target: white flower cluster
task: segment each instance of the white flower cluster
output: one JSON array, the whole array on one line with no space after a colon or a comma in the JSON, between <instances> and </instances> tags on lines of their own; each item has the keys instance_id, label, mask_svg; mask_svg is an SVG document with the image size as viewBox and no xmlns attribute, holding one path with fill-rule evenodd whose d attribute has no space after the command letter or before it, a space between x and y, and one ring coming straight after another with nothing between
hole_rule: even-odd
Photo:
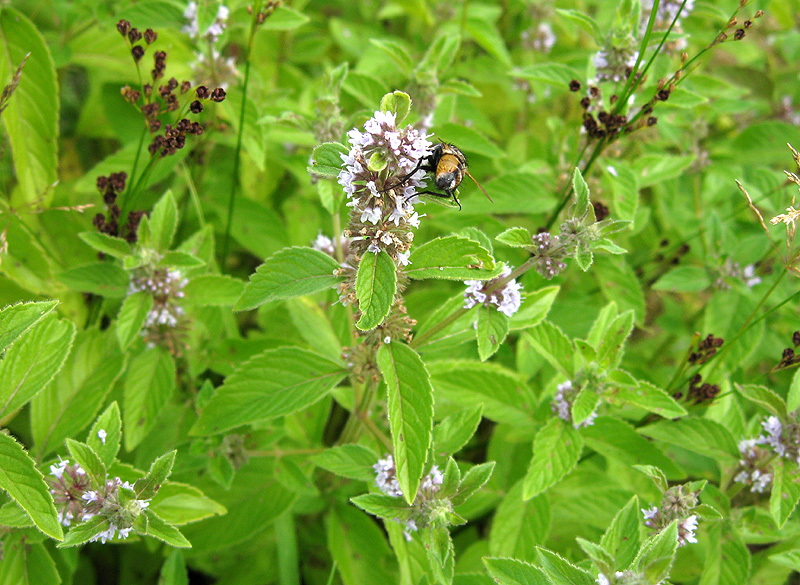
<instances>
[{"instance_id":1,"label":"white flower cluster","mask_svg":"<svg viewBox=\"0 0 800 585\"><path fill-rule=\"evenodd\" d=\"M469 309L479 304L496 306L497 310L509 317L513 316L519 309L521 304L521 292L522 286L513 279L506 284L502 289L486 292L494 283L510 275L513 270L507 266L500 275L494 279L488 281L468 280L463 282L467 287L464 293L464 308Z\"/></svg>"},{"instance_id":2,"label":"white flower cluster","mask_svg":"<svg viewBox=\"0 0 800 585\"><path fill-rule=\"evenodd\" d=\"M209 26L203 35L206 40L212 44L216 43L225 30L230 10L225 6L220 4L214 22ZM198 9L198 4L194 1L190 1L184 11L183 16L188 22L181 30L190 36L190 38L195 38L200 35Z\"/></svg>"},{"instance_id":3,"label":"white flower cluster","mask_svg":"<svg viewBox=\"0 0 800 585\"><path fill-rule=\"evenodd\" d=\"M661 0L659 4L656 16L656 28L667 28L678 16L679 10L681 19L687 17L694 7L694 0L687 0L681 12L680 9L683 4L683 0ZM654 0L641 0L643 28L645 29L654 5ZM680 26L680 19L678 19L675 26Z\"/></svg>"},{"instance_id":4,"label":"white flower cluster","mask_svg":"<svg viewBox=\"0 0 800 585\"><path fill-rule=\"evenodd\" d=\"M338 180L350 200L347 205L353 208L351 226L355 234L354 239L359 238L367 242L369 251L375 253L385 249L403 265L408 264L408 249L413 238L409 227L419 227L420 216L412 209L416 199L416 189L426 187L421 178L413 176L397 188L391 189L398 183L398 179L412 171L420 160L428 154L431 144L426 135L411 126L402 129L396 128L396 115L391 112L376 111L373 117L364 124L364 133L354 128L347 133L351 148L347 155L341 155L344 169L339 173ZM380 173L369 170L369 160L381 159L386 166Z\"/></svg>"},{"instance_id":5,"label":"white flower cluster","mask_svg":"<svg viewBox=\"0 0 800 585\"><path fill-rule=\"evenodd\" d=\"M394 497L401 497L403 494L396 475L396 470L392 455L390 454L384 458L379 460L373 467L376 473L376 478L375 482L380 491L387 495Z\"/></svg>"},{"instance_id":6,"label":"white flower cluster","mask_svg":"<svg viewBox=\"0 0 800 585\"><path fill-rule=\"evenodd\" d=\"M767 471L766 465L771 456L769 451L757 445L764 443L765 439L762 437L758 439L748 439L740 441L738 447L742 458L738 461L742 470L734 477L734 481L748 485L752 493L765 493L772 485L773 475Z\"/></svg>"},{"instance_id":7,"label":"white flower cluster","mask_svg":"<svg viewBox=\"0 0 800 585\"><path fill-rule=\"evenodd\" d=\"M698 543L695 532L698 526L698 519L696 515L691 515L678 522L677 526L678 530L678 546L683 546L689 543ZM662 528L668 519L662 519L659 509L656 505L648 509L641 509L644 519L645 526L658 529Z\"/></svg>"},{"instance_id":8,"label":"white flower cluster","mask_svg":"<svg viewBox=\"0 0 800 585\"><path fill-rule=\"evenodd\" d=\"M105 481L102 490L90 490L90 481L84 469L76 463L71 465L68 460L62 460L50 466L50 475L54 477L49 482L51 487L50 491L58 510L58 519L62 525L69 526L73 523L81 523L99 515L108 518L109 528L91 538L90 543L99 540L104 543L113 538L118 531L120 538L127 538L132 529L130 522L119 522L118 517L122 505L120 501L120 489L130 492L127 497L128 502L124 505L126 517L132 520L149 506L150 499L139 500L135 498L134 488L132 484L117 477ZM119 527L112 520L127 525Z\"/></svg>"},{"instance_id":9,"label":"white flower cluster","mask_svg":"<svg viewBox=\"0 0 800 585\"><path fill-rule=\"evenodd\" d=\"M609 45L596 53L593 60L596 73L594 83L611 81L616 83L627 79L628 74L635 64L638 57L638 51L629 47L618 47Z\"/></svg>"},{"instance_id":10,"label":"white flower cluster","mask_svg":"<svg viewBox=\"0 0 800 585\"><path fill-rule=\"evenodd\" d=\"M427 502L434 498L444 480L444 476L437 466L433 465L430 471L421 482L415 502L416 514L404 522L397 518L394 520L404 525L404 535L407 541L411 541L411 533L418 530L416 518L419 517L419 509L424 508ZM379 460L373 467L376 473L376 478L375 482L380 491L391 497L402 497L403 493L400 487L396 474L396 468L391 453L384 458Z\"/></svg>"},{"instance_id":11,"label":"white flower cluster","mask_svg":"<svg viewBox=\"0 0 800 585\"><path fill-rule=\"evenodd\" d=\"M132 276L128 293L129 295L141 291L147 291L152 295L154 303L152 308L148 314L143 329L142 335L146 335L147 330L160 326L169 327L176 327L180 318L185 314L184 309L177 302L184 297L183 289L189 281L182 277L182 273L178 270L157 269L147 274Z\"/></svg>"},{"instance_id":12,"label":"white flower cluster","mask_svg":"<svg viewBox=\"0 0 800 585\"><path fill-rule=\"evenodd\" d=\"M643 574L635 571L615 571L613 585L639 585L642 583L648 582ZM599 585L611 585L612 581L602 573L599 573L596 582ZM662 581L655 585L660 585L663 581Z\"/></svg>"},{"instance_id":13,"label":"white flower cluster","mask_svg":"<svg viewBox=\"0 0 800 585\"><path fill-rule=\"evenodd\" d=\"M569 423L575 428L587 427L593 425L597 415L597 411L592 412L590 416L580 423L576 425L573 421L572 412L572 405L580 389L573 387L572 380L568 380L557 386L557 391L551 403L551 408L560 418Z\"/></svg>"},{"instance_id":14,"label":"white flower cluster","mask_svg":"<svg viewBox=\"0 0 800 585\"><path fill-rule=\"evenodd\" d=\"M551 51L556 42L557 38L550 24L546 22L541 22L535 30L524 30L520 35L523 45L527 48L547 54Z\"/></svg>"}]
</instances>

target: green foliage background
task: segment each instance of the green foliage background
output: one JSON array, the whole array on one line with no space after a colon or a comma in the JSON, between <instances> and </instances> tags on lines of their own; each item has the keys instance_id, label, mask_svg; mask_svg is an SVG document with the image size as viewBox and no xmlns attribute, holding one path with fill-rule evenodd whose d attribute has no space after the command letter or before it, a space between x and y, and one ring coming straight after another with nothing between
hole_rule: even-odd
<instances>
[{"instance_id":1,"label":"green foliage background","mask_svg":"<svg viewBox=\"0 0 800 585\"><path fill-rule=\"evenodd\" d=\"M211 49L184 31L186 5L176 1L15 0L0 7L0 82L14 87L1 101L4 130L0 175L0 405L2 583L404 583L594 583L598 574L640 568L651 582L733 585L800 582L797 461L774 456L772 493L754 493L737 481L740 441L763 434L762 422L771 414L790 429L800 402L800 381L792 368L776 368L799 323L793 225L762 226L735 182L739 180L767 220L793 206L796 188L781 170L796 171L787 143L800 147L800 37L798 0L751 1L725 29L739 2L697 1L663 48L656 30L646 45L642 65L658 52L629 110L636 112L681 65L681 52L700 56L668 100L655 105L656 124L588 149L580 102L595 71L593 56L627 29L641 42L646 20L638 20L638 2L575 1L287 1L256 27L246 1L232 0L227 27L214 48L236 64L227 79L218 68L209 87L228 84L225 102L204 104L202 136L188 136L186 147L146 168L148 136L140 111L119 94L148 80L154 50L167 52L167 77L198 82L197 54ZM341 353L386 316L379 311L355 326L352 310L337 302L337 260L308 248L319 234L339 235L350 212L335 176L347 146L315 146L346 141L395 89L411 95L408 124L428 124L435 137L458 145L493 203L466 179L459 190L463 210L428 204L400 290L417 338L412 350L399 339L373 351L366 382ZM437 324L462 306L464 273L486 281L501 261L517 268L530 258L530 235L545 227L555 233L570 210L573 179L579 206L600 203L627 226L593 253L576 254L551 282L532 269L517 279L526 291L521 311L511 320L489 311L467 313L439 330ZM62 456L127 480L163 484L130 539L75 548L93 535L62 531L43 475ZM401 467L400 484L409 495L436 463L452 483L448 509L407 542L403 537L404 504L378 498L372 464L392 450ZM189 325L178 345L146 343L140 334L154 301L130 288L132 274L145 267L180 271L187 280L183 302ZM649 540L638 509L660 504L666 487L683 483L700 492L698 543L676 548L676 523ZM129 175L121 210L146 210L137 245L97 234L91 218L106 209L96 179L123 170ZM600 415L591 426L564 424L550 407L558 384L580 378L588 389L572 406L575 423ZM121 18L159 33L138 69L115 25ZM723 350L700 368L686 363L698 335L724 338ZM691 375L719 387L715 399L694 404L687 397ZM707 49L722 29L730 36L761 8L744 38ZM97 430L121 425L120 453L97 442ZM371 266L384 284L397 277L388 254ZM213 23L219 4L200 1L201 29ZM602 84L604 106L624 92L623 82ZM556 38L551 50L533 43L546 23ZM412 270L439 269L448 263L442 280Z\"/></svg>"}]
</instances>

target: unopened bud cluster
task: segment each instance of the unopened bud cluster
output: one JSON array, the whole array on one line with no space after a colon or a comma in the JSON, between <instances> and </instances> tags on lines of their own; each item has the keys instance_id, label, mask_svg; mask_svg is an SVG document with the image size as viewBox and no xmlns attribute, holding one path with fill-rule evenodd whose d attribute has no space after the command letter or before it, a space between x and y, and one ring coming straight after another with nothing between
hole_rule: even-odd
<instances>
[{"instance_id":1,"label":"unopened bud cluster","mask_svg":"<svg viewBox=\"0 0 800 585\"><path fill-rule=\"evenodd\" d=\"M118 534L119 538L125 539L133 529L133 522L149 505L149 499L137 500L132 484L117 477L106 478L99 489L91 489L91 482L86 472L78 463L70 464L68 460L62 460L58 463L50 466L50 476L48 482L58 513L59 521L66 527L86 521L96 516L103 516L109 523L108 528L93 537L90 542L99 540L103 543L113 539Z\"/></svg>"},{"instance_id":2,"label":"unopened bud cluster","mask_svg":"<svg viewBox=\"0 0 800 585\"><path fill-rule=\"evenodd\" d=\"M537 233L531 237L534 247L532 254L537 260L535 266L536 271L542 276L549 280L553 278L566 269L566 264L563 260L568 256L568 248L562 244L560 235L553 236L548 232Z\"/></svg>"},{"instance_id":3,"label":"unopened bud cluster","mask_svg":"<svg viewBox=\"0 0 800 585\"><path fill-rule=\"evenodd\" d=\"M714 356L719 348L724 344L724 340L721 338L717 338L712 334L711 334L699 341L696 350L689 353L688 362L694 365L704 364Z\"/></svg>"},{"instance_id":4,"label":"unopened bud cluster","mask_svg":"<svg viewBox=\"0 0 800 585\"><path fill-rule=\"evenodd\" d=\"M413 511L410 517L404 521L397 519L395 520L404 525L404 535L407 540L411 540L411 533L427 526L431 518L431 513L443 505L449 505L449 502L443 502L437 499L436 495L442 485L444 476L435 464L422 481L413 504ZM396 467L391 453L384 458L379 460L373 467L376 473L375 484L381 492L389 496L399 498L404 496L397 478Z\"/></svg>"}]
</instances>

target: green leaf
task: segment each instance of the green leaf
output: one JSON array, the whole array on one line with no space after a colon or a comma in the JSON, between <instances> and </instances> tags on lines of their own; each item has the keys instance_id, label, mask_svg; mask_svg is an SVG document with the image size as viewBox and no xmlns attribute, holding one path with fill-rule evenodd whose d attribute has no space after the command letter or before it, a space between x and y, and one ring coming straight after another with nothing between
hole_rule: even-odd
<instances>
[{"instance_id":1,"label":"green leaf","mask_svg":"<svg viewBox=\"0 0 800 585\"><path fill-rule=\"evenodd\" d=\"M712 420L700 418L685 418L680 420L670 421L661 421L639 429L639 433L649 437L682 447L696 453L706 456L720 459L727 464L739 459L739 452L736 442L728 428Z\"/></svg>"},{"instance_id":2,"label":"green leaf","mask_svg":"<svg viewBox=\"0 0 800 585\"><path fill-rule=\"evenodd\" d=\"M150 226L152 231L153 247L157 252L164 253L168 251L170 247L176 231L178 223L178 212L177 205L171 190L168 190L155 205L150 216Z\"/></svg>"},{"instance_id":3,"label":"green leaf","mask_svg":"<svg viewBox=\"0 0 800 585\"><path fill-rule=\"evenodd\" d=\"M412 514L413 510L409 506L404 499L380 494L367 494L351 498L352 503L363 510L373 515L392 520L396 518L400 520L405 520Z\"/></svg>"},{"instance_id":4,"label":"green leaf","mask_svg":"<svg viewBox=\"0 0 800 585\"><path fill-rule=\"evenodd\" d=\"M552 583L540 568L515 558L499 558L483 557L482 560L493 580L499 585L552 585Z\"/></svg>"},{"instance_id":5,"label":"green leaf","mask_svg":"<svg viewBox=\"0 0 800 585\"><path fill-rule=\"evenodd\" d=\"M626 341L632 332L634 323L634 312L629 310L615 318L609 326L598 347L598 359L601 365L614 367L618 366L622 358L623 348Z\"/></svg>"},{"instance_id":6,"label":"green leaf","mask_svg":"<svg viewBox=\"0 0 800 585\"><path fill-rule=\"evenodd\" d=\"M54 63L45 40L36 27L26 16L13 8L6 6L0 12L0 56L2 60L2 78L10 80L19 66L25 61L18 85L8 101L8 106L2 115L11 147L16 178L25 202L33 203L51 199L53 187L58 178L57 167L59 107L57 77Z\"/></svg>"},{"instance_id":7,"label":"green leaf","mask_svg":"<svg viewBox=\"0 0 800 585\"><path fill-rule=\"evenodd\" d=\"M205 495L198 488L185 484L170 481L160 486L157 494L151 502L150 507L159 517L170 524L183 525L199 521L215 515L224 515L227 511L225 507Z\"/></svg>"},{"instance_id":8,"label":"green leaf","mask_svg":"<svg viewBox=\"0 0 800 585\"><path fill-rule=\"evenodd\" d=\"M661 107L687 109L693 110L709 102L708 98L702 95L689 90L682 86L676 88L671 92L667 101L660 105Z\"/></svg>"},{"instance_id":9,"label":"green leaf","mask_svg":"<svg viewBox=\"0 0 800 585\"><path fill-rule=\"evenodd\" d=\"M64 536L58 520L52 496L42 474L36 468L35 463L16 440L6 433L0 433L0 485L8 494L30 517L38 529L48 536L60 541Z\"/></svg>"},{"instance_id":10,"label":"green leaf","mask_svg":"<svg viewBox=\"0 0 800 585\"><path fill-rule=\"evenodd\" d=\"M670 270L657 280L652 287L655 290L667 290L677 292L695 292L703 290L710 286L711 282L707 273L703 268L688 266L679 266Z\"/></svg>"},{"instance_id":11,"label":"green leaf","mask_svg":"<svg viewBox=\"0 0 800 585\"><path fill-rule=\"evenodd\" d=\"M327 549L334 561L338 575L344 585L385 585L393 582L395 568L394 557L378 524L369 517L350 506L335 505L330 507L325 517L325 524L327 539Z\"/></svg>"},{"instance_id":12,"label":"green leaf","mask_svg":"<svg viewBox=\"0 0 800 585\"><path fill-rule=\"evenodd\" d=\"M575 168L573 174L572 181L574 205L573 215L577 217L582 217L589 211L590 203L590 198L588 186L577 166Z\"/></svg>"},{"instance_id":13,"label":"green leaf","mask_svg":"<svg viewBox=\"0 0 800 585\"><path fill-rule=\"evenodd\" d=\"M603 535L600 543L614 558L616 567L628 567L635 557L639 548L640 541L639 532L640 519L639 514L639 499L634 495L629 501L615 516Z\"/></svg>"},{"instance_id":14,"label":"green leaf","mask_svg":"<svg viewBox=\"0 0 800 585\"><path fill-rule=\"evenodd\" d=\"M762 407L782 420L787 420L788 416L787 410L790 410L778 394L766 387L753 384L735 384L735 388L741 396Z\"/></svg>"},{"instance_id":15,"label":"green leaf","mask_svg":"<svg viewBox=\"0 0 800 585\"><path fill-rule=\"evenodd\" d=\"M495 421L526 428L532 424L534 407L536 400L531 391L517 374L496 364L462 360L429 361L426 366L431 376L431 381L435 390L437 404L442 403L455 405L459 408L473 408L481 404L485 417Z\"/></svg>"},{"instance_id":16,"label":"green leaf","mask_svg":"<svg viewBox=\"0 0 800 585\"><path fill-rule=\"evenodd\" d=\"M556 553L538 546L536 550L538 554L540 565L543 571L554 585L596 585L595 579L586 571L571 563Z\"/></svg>"},{"instance_id":17,"label":"green leaf","mask_svg":"<svg viewBox=\"0 0 800 585\"><path fill-rule=\"evenodd\" d=\"M63 540L57 546L57 548L66 548L80 545L85 543L101 533L107 531L110 527L110 522L103 516L98 515L77 524L73 524Z\"/></svg>"},{"instance_id":18,"label":"green leaf","mask_svg":"<svg viewBox=\"0 0 800 585\"><path fill-rule=\"evenodd\" d=\"M359 445L349 444L331 448L310 457L309 460L318 466L337 475L344 477L369 483L374 482L375 474L373 467L379 458L371 449Z\"/></svg>"},{"instance_id":19,"label":"green leaf","mask_svg":"<svg viewBox=\"0 0 800 585\"><path fill-rule=\"evenodd\" d=\"M81 266L63 272L58 276L59 280L75 291L90 293L110 298L121 298L127 295L130 279L129 274L119 266L105 262Z\"/></svg>"},{"instance_id":20,"label":"green leaf","mask_svg":"<svg viewBox=\"0 0 800 585\"><path fill-rule=\"evenodd\" d=\"M523 481L520 480L512 487L501 501L494 514L489 537L489 553L494 556L509 556L531 561L534 560L533 552L537 544L545 541L550 525L550 507L546 495L542 494L526 501L522 499Z\"/></svg>"},{"instance_id":21,"label":"green leaf","mask_svg":"<svg viewBox=\"0 0 800 585\"><path fill-rule=\"evenodd\" d=\"M525 215L542 213L552 209L556 204L555 196L551 193L549 183L542 177L532 172L521 170L511 170L486 182L484 186L492 198L492 202L482 196L476 197L464 211L466 213L498 215L502 214ZM531 196L521 197L520 193L527 193Z\"/></svg>"},{"instance_id":22,"label":"green leaf","mask_svg":"<svg viewBox=\"0 0 800 585\"><path fill-rule=\"evenodd\" d=\"M793 412L800 407L800 369L797 369L794 374L787 394L786 403L786 409ZM0 330L2 330L1 325Z\"/></svg>"},{"instance_id":23,"label":"green leaf","mask_svg":"<svg viewBox=\"0 0 800 585\"><path fill-rule=\"evenodd\" d=\"M532 242L532 236L530 232L527 228L519 227L513 227L505 230L495 238L497 241L512 247L526 248L530 248L534 246Z\"/></svg>"},{"instance_id":24,"label":"green leaf","mask_svg":"<svg viewBox=\"0 0 800 585\"><path fill-rule=\"evenodd\" d=\"M151 465L145 477L138 479L133 486L138 499L145 500L152 498L158 491L162 484L166 482L172 471L176 456L177 451L173 450L157 458Z\"/></svg>"},{"instance_id":25,"label":"green leaf","mask_svg":"<svg viewBox=\"0 0 800 585\"><path fill-rule=\"evenodd\" d=\"M369 42L384 51L406 75L410 74L415 64L413 59L407 49L401 43L386 39L369 38Z\"/></svg>"},{"instance_id":26,"label":"green leaf","mask_svg":"<svg viewBox=\"0 0 800 585\"><path fill-rule=\"evenodd\" d=\"M478 309L478 313L476 333L477 337L479 357L481 361L485 361L497 351L505 340L509 330L509 318L498 311L493 307L480 305Z\"/></svg>"},{"instance_id":27,"label":"green leaf","mask_svg":"<svg viewBox=\"0 0 800 585\"><path fill-rule=\"evenodd\" d=\"M434 453L438 455L455 454L472 438L482 418L483 404L478 404L457 412L446 417L433 428L433 439Z\"/></svg>"},{"instance_id":28,"label":"green leaf","mask_svg":"<svg viewBox=\"0 0 800 585\"><path fill-rule=\"evenodd\" d=\"M113 384L125 370L125 357L121 352L111 329L101 332L96 328L78 334L73 350L59 375L40 393L31 401L31 424L37 457L39 458L60 447L66 437L73 436L92 422Z\"/></svg>"},{"instance_id":29,"label":"green leaf","mask_svg":"<svg viewBox=\"0 0 800 585\"><path fill-rule=\"evenodd\" d=\"M311 351L294 347L284 347L266 351L251 358L226 378L225 382L203 408L199 418L191 430L192 435L208 435L220 433L236 427L286 415L310 406L326 395L347 374L341 365Z\"/></svg>"},{"instance_id":30,"label":"green leaf","mask_svg":"<svg viewBox=\"0 0 800 585\"><path fill-rule=\"evenodd\" d=\"M201 306L231 306L235 304L244 291L245 284L240 280L227 275L206 274L193 277L191 279L183 290L185 296L184 301L189 304Z\"/></svg>"},{"instance_id":31,"label":"green leaf","mask_svg":"<svg viewBox=\"0 0 800 585\"><path fill-rule=\"evenodd\" d=\"M431 70L434 72L447 70L453 62L459 50L461 39L459 35L455 34L442 34L435 39L430 45L422 59L417 66L417 71L424 72Z\"/></svg>"},{"instance_id":32,"label":"green leaf","mask_svg":"<svg viewBox=\"0 0 800 585\"><path fill-rule=\"evenodd\" d=\"M166 558L159 574L158 585L189 585L189 577L187 567L180 550L174 548Z\"/></svg>"},{"instance_id":33,"label":"green leaf","mask_svg":"<svg viewBox=\"0 0 800 585\"><path fill-rule=\"evenodd\" d=\"M668 180L681 176L687 168L693 164L695 157L692 155L685 155L679 156L662 153L645 154L637 158L633 165L633 170L639 178L641 188L647 187L664 183Z\"/></svg>"},{"instance_id":34,"label":"green leaf","mask_svg":"<svg viewBox=\"0 0 800 585\"><path fill-rule=\"evenodd\" d=\"M15 503L11 501L7 501L4 505L0 507L0 526L19 528L34 526L33 522L23 509L21 508Z\"/></svg>"},{"instance_id":35,"label":"green leaf","mask_svg":"<svg viewBox=\"0 0 800 585\"><path fill-rule=\"evenodd\" d=\"M86 472L94 489L101 488L106 480L106 467L96 453L87 444L67 438L66 445L70 455Z\"/></svg>"},{"instance_id":36,"label":"green leaf","mask_svg":"<svg viewBox=\"0 0 800 585\"><path fill-rule=\"evenodd\" d=\"M409 113L411 105L411 98L407 93L397 90L387 94L382 98L380 105L380 110L386 112L395 113L396 126L399 127Z\"/></svg>"},{"instance_id":37,"label":"green leaf","mask_svg":"<svg viewBox=\"0 0 800 585\"><path fill-rule=\"evenodd\" d=\"M97 232L81 232L77 236L91 247L98 251L116 258L121 259L131 254L131 246L126 240L103 233Z\"/></svg>"},{"instance_id":38,"label":"green leaf","mask_svg":"<svg viewBox=\"0 0 800 585\"><path fill-rule=\"evenodd\" d=\"M450 123L445 123L438 126L438 134L446 141L458 145L458 148L465 152L473 153L493 159L506 157L505 152L477 131L462 125Z\"/></svg>"},{"instance_id":39,"label":"green leaf","mask_svg":"<svg viewBox=\"0 0 800 585\"><path fill-rule=\"evenodd\" d=\"M589 15L582 11L567 9L560 9L556 8L556 13L565 18L570 20L576 24L586 32L590 34L597 44L602 44L603 38L604 36L597 24Z\"/></svg>"},{"instance_id":40,"label":"green leaf","mask_svg":"<svg viewBox=\"0 0 800 585\"><path fill-rule=\"evenodd\" d=\"M569 338L555 325L547 321L543 321L537 325L526 330L524 334L525 338L538 352L549 363L557 370L571 379L573 371L573 345Z\"/></svg>"},{"instance_id":41,"label":"green leaf","mask_svg":"<svg viewBox=\"0 0 800 585\"><path fill-rule=\"evenodd\" d=\"M166 251L157 264L157 267L162 268L187 270L206 265L205 261L190 253L179 251Z\"/></svg>"},{"instance_id":42,"label":"green leaf","mask_svg":"<svg viewBox=\"0 0 800 585\"><path fill-rule=\"evenodd\" d=\"M621 311L632 309L635 313L636 324L642 326L646 311L645 298L641 283L633 270L624 258L615 258L599 255L595 260L596 269L592 272L599 285L603 296L610 302L616 303Z\"/></svg>"},{"instance_id":43,"label":"green leaf","mask_svg":"<svg viewBox=\"0 0 800 585\"><path fill-rule=\"evenodd\" d=\"M111 466L114 461L119 450L121 435L121 428L122 422L119 407L116 401L113 401L98 418L92 427L88 435L86 443L99 457L106 467Z\"/></svg>"},{"instance_id":44,"label":"green leaf","mask_svg":"<svg viewBox=\"0 0 800 585\"><path fill-rule=\"evenodd\" d=\"M284 5L279 5L275 12L268 17L258 28L263 30L286 31L295 30L309 21L309 17L298 11Z\"/></svg>"},{"instance_id":45,"label":"green leaf","mask_svg":"<svg viewBox=\"0 0 800 585\"><path fill-rule=\"evenodd\" d=\"M387 387L388 401L388 412L397 476L406 501L410 503L414 501L427 457L427 451L430 445L433 425L433 391L428 373L423 362L413 349L399 341L380 346L377 355L377 361Z\"/></svg>"},{"instance_id":46,"label":"green leaf","mask_svg":"<svg viewBox=\"0 0 800 585\"><path fill-rule=\"evenodd\" d=\"M583 446L583 440L580 434L569 424L557 417L553 417L538 432L534 440L534 449L532 459L524 481L523 494L523 499L527 500L543 492L560 481L577 465Z\"/></svg>"},{"instance_id":47,"label":"green leaf","mask_svg":"<svg viewBox=\"0 0 800 585\"><path fill-rule=\"evenodd\" d=\"M410 279L438 278L452 280L488 280L496 277L502 272L503 264L497 264L489 252L475 240L465 237L452 235L446 237L433 239L414 249L410 256L410 265L404 269Z\"/></svg>"},{"instance_id":48,"label":"green leaf","mask_svg":"<svg viewBox=\"0 0 800 585\"><path fill-rule=\"evenodd\" d=\"M583 79L586 76L573 68L563 64L552 62L517 68L508 73L513 77L546 83L566 88L568 88L570 81Z\"/></svg>"},{"instance_id":49,"label":"green leaf","mask_svg":"<svg viewBox=\"0 0 800 585\"><path fill-rule=\"evenodd\" d=\"M527 294L524 298L520 308L511 318L509 323L511 331L530 328L535 326L542 322L547 315L560 290L560 286L548 286Z\"/></svg>"},{"instance_id":50,"label":"green leaf","mask_svg":"<svg viewBox=\"0 0 800 585\"><path fill-rule=\"evenodd\" d=\"M465 29L475 42L496 59L505 68L509 68L512 64L512 60L502 36L494 24L488 22L482 19L472 18L467 18Z\"/></svg>"},{"instance_id":51,"label":"green leaf","mask_svg":"<svg viewBox=\"0 0 800 585\"><path fill-rule=\"evenodd\" d=\"M389 313L395 296L397 283L397 270L393 260L386 251L381 250L378 254L366 252L359 263L356 281L356 295L358 299L358 308L361 312L361 316L356 324L357 328L363 331L369 331L380 325Z\"/></svg>"},{"instance_id":52,"label":"green leaf","mask_svg":"<svg viewBox=\"0 0 800 585\"><path fill-rule=\"evenodd\" d=\"M191 544L177 528L167 523L156 515L153 511L148 508L143 512L146 519L146 529L144 533L148 536L150 536L162 541L171 546L178 548L191 548Z\"/></svg>"},{"instance_id":53,"label":"green leaf","mask_svg":"<svg viewBox=\"0 0 800 585\"><path fill-rule=\"evenodd\" d=\"M479 98L483 96L482 92L469 82L460 79L452 78L439 85L437 92L441 95L452 94Z\"/></svg>"},{"instance_id":54,"label":"green leaf","mask_svg":"<svg viewBox=\"0 0 800 585\"><path fill-rule=\"evenodd\" d=\"M673 521L670 525L649 539L643 544L638 556L637 569L643 573L649 583L659 583L668 577L673 563L677 546L677 538L678 534L677 521Z\"/></svg>"},{"instance_id":55,"label":"green leaf","mask_svg":"<svg viewBox=\"0 0 800 585\"><path fill-rule=\"evenodd\" d=\"M678 403L663 390L647 382L639 381L639 385L635 388L619 386L605 396L609 403L625 406L627 404L632 404L659 415L664 418L675 418L686 416L687 412L685 408Z\"/></svg>"},{"instance_id":56,"label":"green leaf","mask_svg":"<svg viewBox=\"0 0 800 585\"><path fill-rule=\"evenodd\" d=\"M650 441L640 436L628 423L613 417L601 416L595 419L594 424L581 429L581 434L587 446L605 457L632 466L651 465L663 470L671 479L682 479L685 475L677 465Z\"/></svg>"},{"instance_id":57,"label":"green leaf","mask_svg":"<svg viewBox=\"0 0 800 585\"><path fill-rule=\"evenodd\" d=\"M325 142L315 147L312 153L311 160L311 166L308 167L308 172L315 176L331 179L336 179L342 170L343 161L340 155L347 155L350 149L338 142Z\"/></svg>"},{"instance_id":58,"label":"green leaf","mask_svg":"<svg viewBox=\"0 0 800 585\"><path fill-rule=\"evenodd\" d=\"M469 499L475 493L488 482L495 468L495 462L489 462L471 467L463 477L460 483L456 494L451 500L453 506L459 506Z\"/></svg>"},{"instance_id":59,"label":"green leaf","mask_svg":"<svg viewBox=\"0 0 800 585\"><path fill-rule=\"evenodd\" d=\"M339 268L338 263L328 255L311 248L301 247L291 247L279 251L258 267L246 285L242 295L234 306L234 311L242 311L256 308L267 302L307 295L332 288L339 282L339 278L333 275L333 271Z\"/></svg>"},{"instance_id":60,"label":"green leaf","mask_svg":"<svg viewBox=\"0 0 800 585\"><path fill-rule=\"evenodd\" d=\"M24 585L57 584L62 583L62 578L56 565L44 544L40 542L35 542L32 534L20 531L15 534L9 535L4 538L3 560L0 564L0 585Z\"/></svg>"},{"instance_id":61,"label":"green leaf","mask_svg":"<svg viewBox=\"0 0 800 585\"><path fill-rule=\"evenodd\" d=\"M796 462L780 458L772 464L773 476L773 482L770 495L769 510L778 528L782 528L794 510L800 498L800 479Z\"/></svg>"},{"instance_id":62,"label":"green leaf","mask_svg":"<svg viewBox=\"0 0 800 585\"><path fill-rule=\"evenodd\" d=\"M4 307L0 312L0 351L4 350L16 340L20 336L37 323L49 313L58 305L59 301L55 300L45 301L25 303L20 303Z\"/></svg>"},{"instance_id":63,"label":"green leaf","mask_svg":"<svg viewBox=\"0 0 800 585\"><path fill-rule=\"evenodd\" d=\"M61 369L71 349L75 335L75 325L68 321L59 320L53 315L46 318L5 351L5 355L0 364L0 421L18 410L47 386Z\"/></svg>"},{"instance_id":64,"label":"green leaf","mask_svg":"<svg viewBox=\"0 0 800 585\"><path fill-rule=\"evenodd\" d=\"M309 346L319 353L334 360L338 360L342 352L341 342L328 316L328 312L307 296L287 301L286 304L292 323Z\"/></svg>"},{"instance_id":65,"label":"green leaf","mask_svg":"<svg viewBox=\"0 0 800 585\"><path fill-rule=\"evenodd\" d=\"M126 450L130 451L136 447L151 430L162 409L173 393L175 386L176 367L172 356L165 350L159 347L153 347L146 350L131 361L123 393L123 418L125 431L124 440Z\"/></svg>"},{"instance_id":66,"label":"green leaf","mask_svg":"<svg viewBox=\"0 0 800 585\"><path fill-rule=\"evenodd\" d=\"M146 321L149 314L153 306L153 295L148 291L141 291L128 295L124 300L118 316L116 332L118 341L122 350L127 349L130 344L139 334Z\"/></svg>"}]
</instances>

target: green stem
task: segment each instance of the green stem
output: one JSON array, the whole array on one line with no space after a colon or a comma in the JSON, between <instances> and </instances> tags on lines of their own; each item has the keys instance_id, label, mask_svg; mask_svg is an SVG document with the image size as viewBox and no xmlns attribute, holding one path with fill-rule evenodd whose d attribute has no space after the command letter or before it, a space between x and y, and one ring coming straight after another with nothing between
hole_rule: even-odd
<instances>
[{"instance_id":1,"label":"green stem","mask_svg":"<svg viewBox=\"0 0 800 585\"><path fill-rule=\"evenodd\" d=\"M235 203L236 191L238 184L238 179L244 130L244 124L247 100L247 92L250 76L252 48L257 25L257 20L260 9L260 3L258 0L253 4L252 17L245 57L245 72L241 87L241 105L239 115L239 123L232 175L227 214L226 227L223 240L221 259L221 265L224 269L228 253Z\"/></svg>"},{"instance_id":2,"label":"green stem","mask_svg":"<svg viewBox=\"0 0 800 585\"><path fill-rule=\"evenodd\" d=\"M204 228L206 224L202 208L198 193L190 172L184 161L181 161L180 166L182 172L183 172L192 201L196 211L201 228Z\"/></svg>"}]
</instances>

